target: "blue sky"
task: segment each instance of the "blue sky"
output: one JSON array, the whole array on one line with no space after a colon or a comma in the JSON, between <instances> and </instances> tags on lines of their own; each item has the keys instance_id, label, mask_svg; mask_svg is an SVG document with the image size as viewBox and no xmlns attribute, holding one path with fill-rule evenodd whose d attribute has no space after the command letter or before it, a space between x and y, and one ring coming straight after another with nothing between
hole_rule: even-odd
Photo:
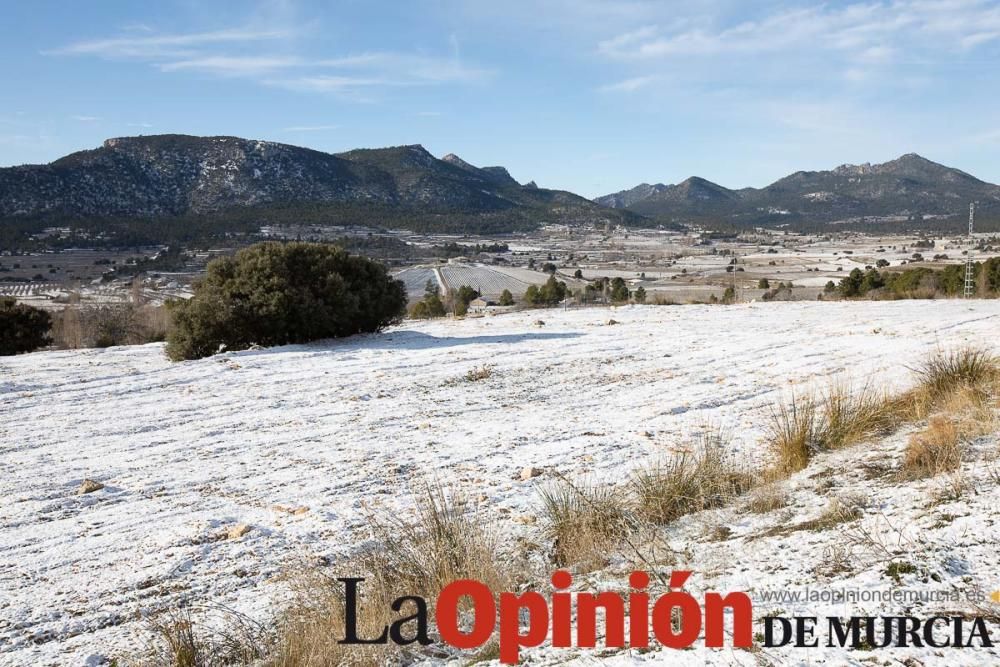
<instances>
[{"instance_id":1,"label":"blue sky","mask_svg":"<svg viewBox=\"0 0 1000 667\"><path fill-rule=\"evenodd\" d=\"M105 137L156 133L225 134L285 142L330 151L420 142L438 157L452 151L475 165L507 165L515 178L595 196L644 182L676 182L696 174L730 187L761 186L797 169L826 169L845 162L881 162L912 151L997 183L1000 175L1000 3L962 0L836 3L704 1L672 2L569 0L270 1L218 2L71 2L0 0L0 165L47 162L71 151L98 146Z\"/></svg>"}]
</instances>

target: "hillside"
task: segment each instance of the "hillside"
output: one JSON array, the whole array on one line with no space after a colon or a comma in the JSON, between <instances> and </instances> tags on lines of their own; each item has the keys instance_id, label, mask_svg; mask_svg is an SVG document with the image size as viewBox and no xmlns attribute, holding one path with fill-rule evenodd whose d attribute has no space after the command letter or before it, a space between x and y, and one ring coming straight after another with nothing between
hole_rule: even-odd
<instances>
[{"instance_id":1,"label":"hillside","mask_svg":"<svg viewBox=\"0 0 1000 667\"><path fill-rule=\"evenodd\" d=\"M866 217L965 216L970 201L978 201L983 220L1000 218L1000 187L980 180L962 171L933 162L915 154L908 154L883 164L842 165L830 171L799 171L762 188L728 189L704 179L693 177L677 185L641 185L631 190L596 198L595 202L614 208L629 210L658 219L675 220L708 218L735 223L775 222L808 223L824 223Z\"/></svg>"},{"instance_id":2,"label":"hillside","mask_svg":"<svg viewBox=\"0 0 1000 667\"><path fill-rule=\"evenodd\" d=\"M367 519L374 512L409 517L422 479L445 480L472 499L478 516L504 531L504 549L525 549L540 564L548 548L539 509L539 492L561 476L605 486L626 483L632 471L666 459L712 424L733 434L727 453L748 464L765 460L767 415L787 395L846 377L897 389L908 387L911 367L939 346L995 343L1000 301L887 302L746 304L738 306L636 307L561 311L527 312L492 318L408 323L377 335L307 345L227 354L190 363L169 364L160 345L38 353L0 360L5 505L0 512L0 590L5 591L0 626L0 663L7 665L96 664L143 649L150 637L145 615L180 604L224 605L261 619L285 593L288 573L314 567L333 576L344 555L371 542ZM994 519L1000 491L982 457L997 449L996 439L979 439L964 466L970 485L961 497L946 498L947 478L899 482L893 473L907 436L905 432L825 455L784 483L785 505L749 513L742 504L706 511L663 528L665 567L694 569L688 592L751 590L757 619L770 611L812 615L898 612L900 606L875 602L851 605L763 601L764 592L843 589L928 591L996 584L998 525ZM573 658L673 664L759 664L760 652L719 650L572 653L541 648L527 655L549 665ZM933 649L907 649L892 654L904 664L987 664L998 660L996 649L948 651L949 662L936 662ZM870 653L821 649L767 651L773 665L787 660L850 664ZM629 562L614 560L609 568L578 577L585 590L625 590ZM865 498L862 513L833 528L805 527L838 499ZM894 589L885 552L914 566ZM493 365L492 375L474 383L463 378L482 365ZM105 488L77 496L83 478L99 480ZM923 601L910 609L918 617L942 608ZM537 466L541 475L525 481L519 474L524 466ZM249 531L227 539L227 531L241 523Z\"/></svg>"},{"instance_id":3,"label":"hillside","mask_svg":"<svg viewBox=\"0 0 1000 667\"><path fill-rule=\"evenodd\" d=\"M75 220L199 216L228 216L280 222L289 219L346 218L362 224L406 226L434 224L451 231L474 231L484 228L530 228L544 222L579 224L636 221L638 217L628 212L611 212L571 193L520 186L502 167L477 168L436 158L419 145L354 150L335 155L284 144L228 137L164 135L108 139L100 148L74 153L47 165L33 165L0 169L0 220L40 219L53 224Z\"/></svg>"}]
</instances>

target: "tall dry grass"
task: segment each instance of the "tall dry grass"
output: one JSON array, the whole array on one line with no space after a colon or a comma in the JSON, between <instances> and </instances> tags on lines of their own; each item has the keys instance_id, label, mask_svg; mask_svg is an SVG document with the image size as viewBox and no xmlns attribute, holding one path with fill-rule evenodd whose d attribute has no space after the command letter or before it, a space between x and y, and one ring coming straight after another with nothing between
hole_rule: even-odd
<instances>
[{"instance_id":1,"label":"tall dry grass","mask_svg":"<svg viewBox=\"0 0 1000 667\"><path fill-rule=\"evenodd\" d=\"M685 515L721 506L751 489L756 481L754 473L746 466L739 465L725 456L724 435L716 432L704 438L699 448L693 452L684 452L667 461L636 472L633 477L632 484L637 514L645 520L655 524L669 523Z\"/></svg>"},{"instance_id":2,"label":"tall dry grass","mask_svg":"<svg viewBox=\"0 0 1000 667\"><path fill-rule=\"evenodd\" d=\"M997 424L995 405L1000 379L1000 359L983 348L963 347L952 350L937 350L914 369L919 383L911 393L915 407L913 416L928 417L927 425L909 438L900 467L900 475L909 480L956 472L960 469L966 443L977 437L996 430Z\"/></svg>"},{"instance_id":3,"label":"tall dry grass","mask_svg":"<svg viewBox=\"0 0 1000 667\"><path fill-rule=\"evenodd\" d=\"M818 403L814 395L797 393L791 395L790 399L782 402L772 408L767 426L767 435L774 473L771 474L778 477L786 476L805 468L817 447L817 424L820 417Z\"/></svg>"},{"instance_id":4,"label":"tall dry grass","mask_svg":"<svg viewBox=\"0 0 1000 667\"><path fill-rule=\"evenodd\" d=\"M902 460L901 471L904 476L911 479L926 477L957 470L961 466L962 452L959 429L955 420L942 415L937 415L930 418L927 427L910 437Z\"/></svg>"},{"instance_id":5,"label":"tall dry grass","mask_svg":"<svg viewBox=\"0 0 1000 667\"><path fill-rule=\"evenodd\" d=\"M244 615L223 607L216 607L201 610L215 617L214 622L195 623L190 608L167 611L149 620L154 640L149 652L135 662L146 667L215 667L219 665L256 665L264 658L272 636L268 628Z\"/></svg>"},{"instance_id":6,"label":"tall dry grass","mask_svg":"<svg viewBox=\"0 0 1000 667\"><path fill-rule=\"evenodd\" d=\"M910 390L892 395L869 384L855 390L844 382L834 382L822 394L798 393L772 409L767 435L773 462L772 476L781 477L802 470L817 453L853 445L875 436L887 435L905 424L921 421L938 412L951 415L962 423L959 440L973 433L983 433L995 428L994 413L991 403L1000 383L1000 360L982 348L964 347L949 351L937 350L913 369L917 381ZM942 426L938 422L928 426L927 433L911 438L911 453L903 468L926 470L928 457L937 456ZM949 465L953 458L948 452L940 452Z\"/></svg>"},{"instance_id":7,"label":"tall dry grass","mask_svg":"<svg viewBox=\"0 0 1000 667\"><path fill-rule=\"evenodd\" d=\"M551 559L557 567L575 567L586 572L604 566L609 557L625 536L631 532L633 522L627 509L627 500L620 488L579 485L564 479L540 489L542 525L552 545Z\"/></svg>"},{"instance_id":8,"label":"tall dry grass","mask_svg":"<svg viewBox=\"0 0 1000 667\"><path fill-rule=\"evenodd\" d=\"M1000 360L993 354L984 348L973 346L966 346L951 350L937 350L913 369L917 377L918 387L924 391L932 404L941 402L962 389L980 392L986 395L995 389L1000 378Z\"/></svg>"},{"instance_id":9,"label":"tall dry grass","mask_svg":"<svg viewBox=\"0 0 1000 667\"><path fill-rule=\"evenodd\" d=\"M897 415L892 409L889 398L886 393L870 384L865 384L858 390L845 381L834 381L821 396L820 401L821 416L815 421L816 427L815 438L818 448L832 450L854 445L872 436L891 431L898 423Z\"/></svg>"}]
</instances>

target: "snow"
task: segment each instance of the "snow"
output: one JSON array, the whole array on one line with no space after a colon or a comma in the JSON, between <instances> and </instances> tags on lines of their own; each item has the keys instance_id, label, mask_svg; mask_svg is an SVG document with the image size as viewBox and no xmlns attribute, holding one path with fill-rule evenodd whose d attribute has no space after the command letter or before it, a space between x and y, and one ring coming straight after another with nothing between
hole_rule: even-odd
<instances>
[{"instance_id":1,"label":"snow","mask_svg":"<svg viewBox=\"0 0 1000 667\"><path fill-rule=\"evenodd\" d=\"M630 307L532 311L485 318L408 323L381 334L300 346L232 353L194 362L168 363L160 345L42 353L0 359L0 450L4 464L0 510L0 663L12 665L80 664L97 656L123 655L145 644L147 627L136 612L152 612L186 599L261 613L281 590L280 575L299 565L332 559L363 542L368 511L408 511L410 485L432 477L488 498L483 505L511 531L537 530L513 519L537 512L537 486L546 480L515 480L522 466L551 467L566 475L620 482L631 468L661 457L711 424L732 431L734 453L749 459L762 457L763 424L770 405L793 389L842 377L904 387L912 365L937 346L994 342L1000 321L1000 301L929 301L743 304L735 306ZM714 571L716 590L746 590L800 584L823 562L826 536L812 532L749 540L765 519L730 513L733 541L698 543L700 571ZM982 523L999 499L994 486L954 512L966 517L921 538L933 542L931 554L950 553L978 576L997 576L996 525ZM917 532L906 509L921 487L898 489L847 475L837 485L869 493L892 526ZM803 475L789 482L799 515L815 516L826 502ZM677 657L695 664L751 661L749 656L698 650ZM671 539L696 539L705 517L680 522ZM493 376L477 383L463 380L467 370L492 364ZM878 570L870 568L845 582L875 587ZM841 472L858 453L841 452L824 465ZM238 522L252 527L242 539L216 539ZM104 490L75 495L85 477L103 482ZM558 662L571 656L544 649L535 652L541 662ZM659 654L622 654L612 661L656 661ZM970 651L954 658L973 661L984 656ZM818 661L821 650L792 656Z\"/></svg>"}]
</instances>

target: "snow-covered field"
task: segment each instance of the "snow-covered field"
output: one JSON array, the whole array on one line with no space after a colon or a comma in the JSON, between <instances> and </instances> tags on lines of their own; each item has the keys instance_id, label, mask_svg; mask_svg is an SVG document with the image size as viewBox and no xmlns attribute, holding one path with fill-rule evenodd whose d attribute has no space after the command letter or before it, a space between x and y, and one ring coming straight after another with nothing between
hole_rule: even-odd
<instances>
[{"instance_id":1,"label":"snow-covered field","mask_svg":"<svg viewBox=\"0 0 1000 667\"><path fill-rule=\"evenodd\" d=\"M334 558L364 539L365 518L371 510L407 510L410 484L431 476L485 498L482 503L512 531L538 530L522 519L537 512L537 488L549 475L522 482L517 473L527 465L594 480L622 480L629 469L663 457L710 423L733 432L733 448L743 457L761 457L764 418L771 405L794 387L825 382L832 376L904 387L912 365L937 346L995 342L1000 331L1000 300L750 304L534 311L479 319L409 323L379 335L226 355L174 365L165 359L160 345L0 357L0 665L99 665L101 656L117 656L144 644L147 629L138 612L158 610L181 598L220 603L255 613L264 610L281 586L281 575L303 564ZM814 583L823 563L830 560L829 537L813 532L757 538L775 520L733 513L725 516L732 538L694 546L699 570L718 590L754 590ZM1000 499L993 487L948 510L957 517L945 525L917 527L930 558L954 558L950 563L929 563L951 577L972 577L1000 589L994 509ZM921 493L919 485L896 491L887 482L864 478L848 464L862 455L842 451L821 462L839 490L869 494L876 504L870 519L891 524L876 531L904 530ZM688 651L668 655L623 653L613 659L751 665L759 654ZM788 482L796 514L783 521L815 516L827 500L804 474ZM947 650L947 662L934 663L932 653L916 653L927 664L988 664L997 654ZM829 660L828 665L881 656L824 653L824 649L791 653L800 662ZM878 569L835 575L828 581L871 588L878 585ZM705 517L679 522L675 538L697 540ZM464 379L467 370L493 365L493 376L474 383ZM77 489L86 477L105 483L103 490L77 496ZM572 657L572 653L537 651L537 659L550 662ZM217 539L237 523L251 531L236 539ZM783 604L785 613L817 608Z\"/></svg>"}]
</instances>

